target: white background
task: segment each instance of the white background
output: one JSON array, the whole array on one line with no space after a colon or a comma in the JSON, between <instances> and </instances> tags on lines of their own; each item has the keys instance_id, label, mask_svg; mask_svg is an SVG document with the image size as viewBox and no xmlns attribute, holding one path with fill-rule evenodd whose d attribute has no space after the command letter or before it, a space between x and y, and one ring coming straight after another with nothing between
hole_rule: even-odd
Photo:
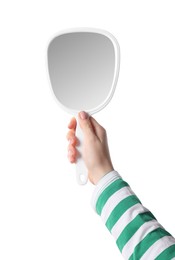
<instances>
[{"instance_id":1,"label":"white background","mask_svg":"<svg viewBox=\"0 0 175 260\"><path fill-rule=\"evenodd\" d=\"M114 34L120 43L121 51L121 68L116 92L110 104L105 109L94 117L107 129L112 159L115 168L131 186L144 205L149 208L168 231L175 236L175 227L174 222L175 216L174 205L175 191L174 187L175 173L175 101L175 12L174 1L147 1L134 0L108 1L96 0L32 1L7 1L1 1L0 8L0 260L10 260L83 259L122 259L113 239L99 218L91 208L90 201L94 187L90 184L85 187L79 187L75 180L74 167L67 162L67 142L65 137L70 116L61 110L54 100L49 87L46 71L46 50L48 42L52 36L60 30L72 27L94 27L107 30Z\"/></svg>"}]
</instances>

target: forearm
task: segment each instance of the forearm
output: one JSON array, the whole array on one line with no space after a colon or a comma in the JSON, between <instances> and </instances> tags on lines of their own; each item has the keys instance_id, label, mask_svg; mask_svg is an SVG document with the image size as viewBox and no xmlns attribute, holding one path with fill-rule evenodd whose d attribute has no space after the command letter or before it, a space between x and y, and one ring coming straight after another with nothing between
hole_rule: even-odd
<instances>
[{"instance_id":1,"label":"forearm","mask_svg":"<svg viewBox=\"0 0 175 260\"><path fill-rule=\"evenodd\" d=\"M158 222L149 210L145 208L126 182L121 178L117 172L113 171L102 178L96 187L92 200L93 207L101 217L106 226L113 236L120 251L125 259L139 259L143 256L143 259L172 259L175 255L175 240Z\"/></svg>"}]
</instances>

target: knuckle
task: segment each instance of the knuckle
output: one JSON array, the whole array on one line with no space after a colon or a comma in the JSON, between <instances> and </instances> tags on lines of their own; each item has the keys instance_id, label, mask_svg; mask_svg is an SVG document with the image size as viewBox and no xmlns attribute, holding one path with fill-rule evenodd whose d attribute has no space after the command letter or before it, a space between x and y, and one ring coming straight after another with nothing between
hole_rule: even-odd
<instances>
[{"instance_id":1,"label":"knuckle","mask_svg":"<svg viewBox=\"0 0 175 260\"><path fill-rule=\"evenodd\" d=\"M75 134L74 132L70 130L70 132L69 130L66 136L66 137L68 141L73 138L74 138Z\"/></svg>"},{"instance_id":2,"label":"knuckle","mask_svg":"<svg viewBox=\"0 0 175 260\"><path fill-rule=\"evenodd\" d=\"M74 148L70 143L67 148L68 151L73 151Z\"/></svg>"}]
</instances>

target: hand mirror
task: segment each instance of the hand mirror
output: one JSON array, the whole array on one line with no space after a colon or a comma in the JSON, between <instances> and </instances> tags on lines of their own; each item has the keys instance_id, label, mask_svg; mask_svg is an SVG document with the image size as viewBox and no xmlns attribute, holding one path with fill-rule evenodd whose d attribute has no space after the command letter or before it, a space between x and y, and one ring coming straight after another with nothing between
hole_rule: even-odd
<instances>
[{"instance_id":1,"label":"hand mirror","mask_svg":"<svg viewBox=\"0 0 175 260\"><path fill-rule=\"evenodd\" d=\"M59 105L66 111L76 116L77 116L80 111L86 111L90 116L104 108L110 101L114 93L118 78L120 58L119 45L115 37L106 31L94 29L81 28L79 29L73 29L61 32L53 38L49 44L47 52L47 57L48 71L53 92ZM87 170L82 159L81 154L82 134L77 123L77 130L76 134L79 141L79 145L78 149L80 155L76 164L77 180L79 184L86 184L88 177Z\"/></svg>"}]
</instances>

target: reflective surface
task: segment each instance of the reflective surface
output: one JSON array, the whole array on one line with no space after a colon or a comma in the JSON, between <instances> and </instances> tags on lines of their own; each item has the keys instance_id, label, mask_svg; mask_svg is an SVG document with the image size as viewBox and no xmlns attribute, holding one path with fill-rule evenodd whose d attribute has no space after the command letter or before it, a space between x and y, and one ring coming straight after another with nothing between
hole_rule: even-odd
<instances>
[{"instance_id":1,"label":"reflective surface","mask_svg":"<svg viewBox=\"0 0 175 260\"><path fill-rule=\"evenodd\" d=\"M94 109L104 102L109 94L110 93L114 77L115 61L115 50L112 41L106 36L102 34L91 32L74 32L60 35L53 39L50 44L48 50L48 66L51 84L55 95L59 103L71 110L77 111L78 112L82 110L88 111Z\"/></svg>"}]
</instances>

